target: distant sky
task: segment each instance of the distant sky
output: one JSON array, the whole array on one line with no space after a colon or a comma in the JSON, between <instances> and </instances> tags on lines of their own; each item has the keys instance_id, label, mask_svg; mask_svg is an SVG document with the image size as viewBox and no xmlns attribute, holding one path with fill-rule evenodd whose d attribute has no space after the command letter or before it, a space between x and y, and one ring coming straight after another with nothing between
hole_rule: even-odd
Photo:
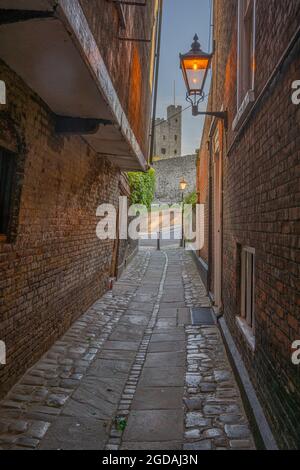
<instances>
[{"instance_id":1,"label":"distant sky","mask_svg":"<svg viewBox=\"0 0 300 470\"><path fill-rule=\"evenodd\" d=\"M208 52L210 16L210 6L211 0L164 0L164 7L161 54L159 85L157 113L157 117L166 117L166 109L169 104L173 104L174 100L174 79L176 84L176 105L182 105L184 109L188 104L186 101L186 90L179 65L179 53L185 53L189 51L195 33L197 33L203 50ZM201 135L204 120L203 116L193 117L190 109L184 112L182 116L183 120L183 146L182 151L183 155L194 153L195 149L199 148ZM202 107L205 108L206 100Z\"/></svg>"}]
</instances>

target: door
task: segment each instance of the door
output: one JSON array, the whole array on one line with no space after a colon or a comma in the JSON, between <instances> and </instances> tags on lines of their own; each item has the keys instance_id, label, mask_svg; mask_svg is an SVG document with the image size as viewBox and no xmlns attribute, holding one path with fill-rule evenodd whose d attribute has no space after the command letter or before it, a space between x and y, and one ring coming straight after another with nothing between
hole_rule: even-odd
<instances>
[{"instance_id":1,"label":"door","mask_svg":"<svg viewBox=\"0 0 300 470\"><path fill-rule=\"evenodd\" d=\"M214 172L213 176L214 194L213 219L213 225L214 229L213 236L214 244L213 263L214 283L213 287L214 301L217 312L221 310L222 306L222 155L220 143L220 135L218 126L214 137L213 166Z\"/></svg>"}]
</instances>

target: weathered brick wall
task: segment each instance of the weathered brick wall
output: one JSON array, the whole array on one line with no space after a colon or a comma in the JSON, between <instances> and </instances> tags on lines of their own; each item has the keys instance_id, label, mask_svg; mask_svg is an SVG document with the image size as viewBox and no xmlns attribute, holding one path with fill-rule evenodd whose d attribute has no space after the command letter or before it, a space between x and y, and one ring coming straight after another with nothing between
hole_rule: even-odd
<instances>
[{"instance_id":1,"label":"weathered brick wall","mask_svg":"<svg viewBox=\"0 0 300 470\"><path fill-rule=\"evenodd\" d=\"M126 30L121 29L117 11L115 3L105 0L80 0L81 5L109 72L124 110L130 122L132 128L144 154L148 153L148 144L151 109L151 50L152 46L148 43L120 40L119 37L138 39L151 39L153 29L156 0L146 1L146 6L125 6Z\"/></svg>"},{"instance_id":2,"label":"weathered brick wall","mask_svg":"<svg viewBox=\"0 0 300 470\"><path fill-rule=\"evenodd\" d=\"M281 448L299 448L300 396L300 382L299 367L291 364L291 343L300 337L299 282L299 201L300 109L291 102L291 83L300 79L300 49L284 66L262 99L243 130L238 136L232 129L232 123L236 113L237 24L236 10L237 2L233 0L215 0L215 26L216 52L214 60L214 79L212 87L212 108L220 111L222 104L229 113L229 128L224 146L223 189L223 300L225 317L237 344ZM300 23L300 4L298 0L265 1L257 0L256 66L255 95L259 95ZM256 252L255 330L256 336L256 351L252 354L234 320L240 312L238 244L255 247Z\"/></svg>"},{"instance_id":3,"label":"weathered brick wall","mask_svg":"<svg viewBox=\"0 0 300 470\"><path fill-rule=\"evenodd\" d=\"M5 341L7 346L7 365L0 368L0 395L4 394L23 372L37 360L49 347L107 288L111 265L113 241L99 241L96 236L96 208L103 202L118 203L120 174L118 169L103 158L99 158L80 137L62 137L55 134L53 116L37 96L11 71L0 62L0 78L6 82L8 103L0 113L0 143L10 147L15 139L19 147L17 189L14 194L15 199L12 238L6 243L0 242L0 339Z\"/></svg>"}]
</instances>

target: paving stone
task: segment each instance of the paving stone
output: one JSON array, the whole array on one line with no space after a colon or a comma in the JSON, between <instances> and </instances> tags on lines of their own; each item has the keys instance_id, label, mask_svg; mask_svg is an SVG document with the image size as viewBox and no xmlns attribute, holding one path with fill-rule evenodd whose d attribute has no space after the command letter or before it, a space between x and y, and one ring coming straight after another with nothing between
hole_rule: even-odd
<instances>
[{"instance_id":1,"label":"paving stone","mask_svg":"<svg viewBox=\"0 0 300 470\"><path fill-rule=\"evenodd\" d=\"M128 423L124 435L124 441L146 442L157 441L173 441L181 440L183 435L183 423L184 417L183 410L156 410L146 411L132 411L129 417Z\"/></svg>"},{"instance_id":2,"label":"paving stone","mask_svg":"<svg viewBox=\"0 0 300 470\"><path fill-rule=\"evenodd\" d=\"M174 451L181 450L182 448L182 441L180 440L181 441L165 442L125 442L121 445L121 449L122 451L129 450L141 450L146 451L144 450L159 451Z\"/></svg>"},{"instance_id":3,"label":"paving stone","mask_svg":"<svg viewBox=\"0 0 300 470\"><path fill-rule=\"evenodd\" d=\"M202 427L209 426L211 422L209 419L203 417L202 413L196 412L188 412L186 415L186 426L187 428L196 427Z\"/></svg>"},{"instance_id":4,"label":"paving stone","mask_svg":"<svg viewBox=\"0 0 300 470\"><path fill-rule=\"evenodd\" d=\"M168 367L183 367L185 364L185 352L165 352L163 353L148 353L144 366L146 368L154 368L161 367L159 368Z\"/></svg>"},{"instance_id":5,"label":"paving stone","mask_svg":"<svg viewBox=\"0 0 300 470\"><path fill-rule=\"evenodd\" d=\"M204 415L210 416L213 415L219 415L224 411L222 406L215 405L217 406L211 405L205 405L203 409Z\"/></svg>"},{"instance_id":6,"label":"paving stone","mask_svg":"<svg viewBox=\"0 0 300 470\"><path fill-rule=\"evenodd\" d=\"M186 382L188 387L198 387L201 383L202 379L201 375L197 374L187 374L186 377Z\"/></svg>"},{"instance_id":7,"label":"paving stone","mask_svg":"<svg viewBox=\"0 0 300 470\"><path fill-rule=\"evenodd\" d=\"M21 437L17 440L17 444L23 447L34 449L39 445L40 441L37 439L32 438L24 436L25 437Z\"/></svg>"},{"instance_id":8,"label":"paving stone","mask_svg":"<svg viewBox=\"0 0 300 470\"><path fill-rule=\"evenodd\" d=\"M28 431L28 436L41 440L49 429L51 423L47 422L42 422L41 420L40 422L36 421L31 424Z\"/></svg>"},{"instance_id":9,"label":"paving stone","mask_svg":"<svg viewBox=\"0 0 300 470\"><path fill-rule=\"evenodd\" d=\"M124 379L119 377L109 378L102 378L89 376L82 381L81 385L73 394L63 409L63 414L66 416L91 418L105 420L112 416L116 410L124 385Z\"/></svg>"},{"instance_id":10,"label":"paving stone","mask_svg":"<svg viewBox=\"0 0 300 470\"><path fill-rule=\"evenodd\" d=\"M124 351L122 350L129 351L137 351L139 344L138 342L134 342L130 341L131 342L121 341L106 341L104 349L107 350L115 350Z\"/></svg>"},{"instance_id":11,"label":"paving stone","mask_svg":"<svg viewBox=\"0 0 300 470\"><path fill-rule=\"evenodd\" d=\"M193 430L186 431L185 434L185 439L199 439L201 435L201 433L199 429L191 429Z\"/></svg>"},{"instance_id":12,"label":"paving stone","mask_svg":"<svg viewBox=\"0 0 300 470\"><path fill-rule=\"evenodd\" d=\"M53 407L57 407L57 408L61 407L65 404L69 397L68 395L64 395L52 394L48 396L46 404L49 406Z\"/></svg>"},{"instance_id":13,"label":"paving stone","mask_svg":"<svg viewBox=\"0 0 300 470\"><path fill-rule=\"evenodd\" d=\"M176 342L181 341L185 339L184 335L180 332L175 332L177 333L156 333L152 335L151 339L151 343L158 342Z\"/></svg>"},{"instance_id":14,"label":"paving stone","mask_svg":"<svg viewBox=\"0 0 300 470\"><path fill-rule=\"evenodd\" d=\"M156 368L149 368L146 370L144 369L141 375L140 384L143 387L180 387L184 386L185 367L170 367L166 369Z\"/></svg>"},{"instance_id":15,"label":"paving stone","mask_svg":"<svg viewBox=\"0 0 300 470\"><path fill-rule=\"evenodd\" d=\"M200 388L201 392L214 392L216 389L216 384L214 383L201 383Z\"/></svg>"},{"instance_id":16,"label":"paving stone","mask_svg":"<svg viewBox=\"0 0 300 470\"><path fill-rule=\"evenodd\" d=\"M46 406L32 406L30 410L33 414L33 412L41 414L49 415L53 415L55 416L59 415L60 411L60 409L54 407Z\"/></svg>"},{"instance_id":17,"label":"paving stone","mask_svg":"<svg viewBox=\"0 0 300 470\"><path fill-rule=\"evenodd\" d=\"M250 431L248 427L249 426L241 425L225 425L225 431L227 435L230 439L241 439L250 437Z\"/></svg>"},{"instance_id":18,"label":"paving stone","mask_svg":"<svg viewBox=\"0 0 300 470\"><path fill-rule=\"evenodd\" d=\"M184 444L183 449L183 450L192 451L202 451L200 450L206 451L207 449L207 451L212 449L212 442L209 440L202 440L204 441L200 441Z\"/></svg>"},{"instance_id":19,"label":"paving stone","mask_svg":"<svg viewBox=\"0 0 300 470\"><path fill-rule=\"evenodd\" d=\"M248 440L234 440L230 441L230 447L233 449L243 450L242 449L248 450L250 449L252 445L250 441Z\"/></svg>"},{"instance_id":20,"label":"paving stone","mask_svg":"<svg viewBox=\"0 0 300 470\"><path fill-rule=\"evenodd\" d=\"M202 409L202 405L203 401L201 398L194 397L196 398L185 398L184 402L187 407L189 411L193 411L200 410Z\"/></svg>"},{"instance_id":21,"label":"paving stone","mask_svg":"<svg viewBox=\"0 0 300 470\"><path fill-rule=\"evenodd\" d=\"M27 431L28 427L28 422L20 420L12 422L9 425L9 431L10 433L21 434Z\"/></svg>"},{"instance_id":22,"label":"paving stone","mask_svg":"<svg viewBox=\"0 0 300 470\"><path fill-rule=\"evenodd\" d=\"M82 417L71 418L61 417L52 424L40 446L40 449L45 450L54 450L58 449L65 450L100 450L104 448L109 436L109 423L105 421L101 421Z\"/></svg>"},{"instance_id":23,"label":"paving stone","mask_svg":"<svg viewBox=\"0 0 300 470\"><path fill-rule=\"evenodd\" d=\"M242 418L241 415L231 414L223 414L219 416L219 419L222 423L227 424L231 424L235 423L235 424L239 423Z\"/></svg>"},{"instance_id":24,"label":"paving stone","mask_svg":"<svg viewBox=\"0 0 300 470\"><path fill-rule=\"evenodd\" d=\"M18 438L16 435L5 435L5 434L0 436L0 442L1 446L8 446L8 448L9 448L17 442Z\"/></svg>"},{"instance_id":25,"label":"paving stone","mask_svg":"<svg viewBox=\"0 0 300 470\"><path fill-rule=\"evenodd\" d=\"M179 409L182 407L183 387L162 388L158 387L154 388L149 387L147 388L143 388L139 387L137 390L132 403L131 409L135 410L148 410L154 409L156 410Z\"/></svg>"},{"instance_id":26,"label":"paving stone","mask_svg":"<svg viewBox=\"0 0 300 470\"><path fill-rule=\"evenodd\" d=\"M203 437L208 438L215 438L219 437L223 435L223 431L217 428L211 428L213 429L209 429L205 431L204 430Z\"/></svg>"}]
</instances>

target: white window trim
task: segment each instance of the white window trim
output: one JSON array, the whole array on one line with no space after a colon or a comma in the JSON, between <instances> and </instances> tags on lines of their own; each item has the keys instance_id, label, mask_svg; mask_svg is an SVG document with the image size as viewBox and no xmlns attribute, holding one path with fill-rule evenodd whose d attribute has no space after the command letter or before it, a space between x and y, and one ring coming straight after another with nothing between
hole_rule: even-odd
<instances>
[{"instance_id":1,"label":"white window trim","mask_svg":"<svg viewBox=\"0 0 300 470\"><path fill-rule=\"evenodd\" d=\"M248 345L253 352L254 352L256 347L256 343L255 336L252 329L249 326L244 318L240 317L236 317L236 323L238 327L242 333Z\"/></svg>"},{"instance_id":2,"label":"white window trim","mask_svg":"<svg viewBox=\"0 0 300 470\"><path fill-rule=\"evenodd\" d=\"M236 317L236 322L239 328L243 334L248 344L253 352L255 349L255 294L255 262L253 268L253 275L252 279L253 287L252 300L253 310L252 327L249 325L250 321L246 317L246 313L244 310L246 290L245 285L246 280L245 277L245 254L249 253L255 256L256 252L254 248L249 247L245 246L247 247L242 247L241 258L241 309L240 316Z\"/></svg>"},{"instance_id":3,"label":"white window trim","mask_svg":"<svg viewBox=\"0 0 300 470\"><path fill-rule=\"evenodd\" d=\"M241 75L243 72L241 64L242 42L242 35L241 28L242 20L244 23L244 16L248 16L251 3L253 1L252 9L253 7L253 33L252 54L255 59L256 45L256 0L238 0L238 37L237 60L237 113L233 122L232 129L234 131L238 131L245 119L255 100L255 70L253 70L251 89L250 88L240 104L240 95ZM247 9L245 15L241 18L242 13L241 10L241 5L243 1L248 1L247 5Z\"/></svg>"}]
</instances>

